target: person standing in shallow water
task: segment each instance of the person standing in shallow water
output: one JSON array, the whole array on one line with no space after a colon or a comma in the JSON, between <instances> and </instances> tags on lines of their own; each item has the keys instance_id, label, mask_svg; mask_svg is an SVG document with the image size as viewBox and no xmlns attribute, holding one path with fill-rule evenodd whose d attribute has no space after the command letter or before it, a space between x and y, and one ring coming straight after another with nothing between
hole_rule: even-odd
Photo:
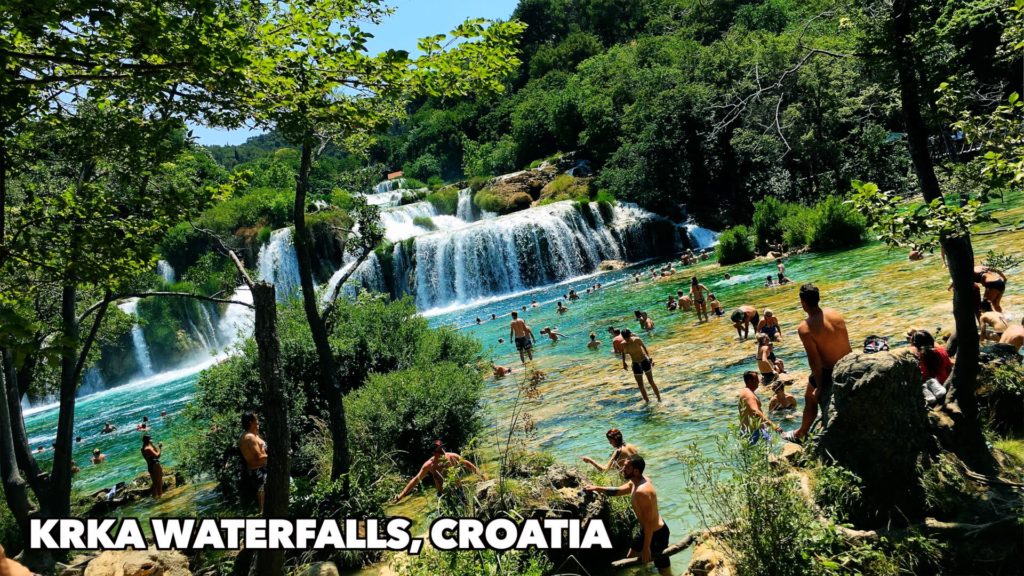
<instances>
[{"instance_id":1,"label":"person standing in shallow water","mask_svg":"<svg viewBox=\"0 0 1024 576\"><path fill-rule=\"evenodd\" d=\"M707 311L706 296L710 293L709 289L699 282L696 276L691 278L690 292L690 296L696 312L699 322L707 322L709 319Z\"/></svg>"},{"instance_id":2,"label":"person standing in shallow water","mask_svg":"<svg viewBox=\"0 0 1024 576\"><path fill-rule=\"evenodd\" d=\"M623 351L622 364L623 370L627 370L626 359L627 354L631 359L633 374L645 402L650 402L644 383L645 374L658 402L661 402L660 393L655 383L652 372L653 362L645 345L641 339L632 335L631 331L624 329L621 333L623 340Z\"/></svg>"},{"instance_id":3,"label":"person standing in shallow water","mask_svg":"<svg viewBox=\"0 0 1024 576\"><path fill-rule=\"evenodd\" d=\"M743 374L744 386L739 395L739 412L740 426L742 433L748 437L748 441L752 445L762 440L770 440L768 430L770 428L781 434L782 428L775 424L763 413L760 399L756 396L756 391L761 383L757 373L752 371L748 371Z\"/></svg>"},{"instance_id":4,"label":"person standing in shallow water","mask_svg":"<svg viewBox=\"0 0 1024 576\"><path fill-rule=\"evenodd\" d=\"M154 447L151 438L148 434L142 437L142 446L141 453L147 464L147 469L151 479L151 493L154 498L158 498L162 497L163 491L163 471L160 463L160 459L162 451L162 442Z\"/></svg>"},{"instance_id":5,"label":"person standing in shallow water","mask_svg":"<svg viewBox=\"0 0 1024 576\"><path fill-rule=\"evenodd\" d=\"M614 451L607 464L603 466L591 458L586 456L582 457L582 461L594 466L598 470L604 472L614 469L621 470L632 456L638 455L638 451L637 447L631 444L625 443L622 433L617 428L612 428L605 433L607 439L614 449Z\"/></svg>"},{"instance_id":6,"label":"person standing in shallow water","mask_svg":"<svg viewBox=\"0 0 1024 576\"><path fill-rule=\"evenodd\" d=\"M523 364L525 364L527 355L532 362L532 348L535 338L530 328L523 320L518 318L518 312L514 311L511 314L512 319L510 325L510 339L514 342Z\"/></svg>"},{"instance_id":7,"label":"person standing in shallow water","mask_svg":"<svg viewBox=\"0 0 1024 576\"><path fill-rule=\"evenodd\" d=\"M631 495L631 504L640 526L639 533L632 543L626 558L638 557L642 566L652 561L662 576L672 575L670 558L663 553L668 546L670 537L670 529L659 514L656 489L648 478L644 476L645 462L641 456L635 454L626 461L621 471L622 476L627 482L621 486L600 487L592 485L584 485L583 490L589 492L601 492L609 496Z\"/></svg>"},{"instance_id":8,"label":"person standing in shallow water","mask_svg":"<svg viewBox=\"0 0 1024 576\"><path fill-rule=\"evenodd\" d=\"M805 404L801 426L797 431L785 434L783 438L789 441L802 442L806 437L814 420L818 414L818 405L823 390L832 386L832 372L835 365L839 360L852 352L845 320L839 312L832 309L819 307L820 295L818 287L808 283L800 287L800 302L808 317L798 326L798 334L805 348L811 373L805 393Z\"/></svg>"}]
</instances>

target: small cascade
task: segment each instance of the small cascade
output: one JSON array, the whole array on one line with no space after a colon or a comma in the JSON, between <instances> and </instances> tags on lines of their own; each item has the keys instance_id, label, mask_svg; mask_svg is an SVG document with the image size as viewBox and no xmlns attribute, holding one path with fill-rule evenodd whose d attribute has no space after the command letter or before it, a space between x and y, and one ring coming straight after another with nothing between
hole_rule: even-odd
<instances>
[{"instance_id":1,"label":"small cascade","mask_svg":"<svg viewBox=\"0 0 1024 576\"><path fill-rule=\"evenodd\" d=\"M472 189L466 188L459 191L456 217L466 222L473 222L477 220L479 215L480 209L472 202L473 196Z\"/></svg>"},{"instance_id":2,"label":"small cascade","mask_svg":"<svg viewBox=\"0 0 1024 576\"><path fill-rule=\"evenodd\" d=\"M254 328L254 315L252 309L236 304L229 304L221 315L217 328L217 332L223 335L225 348L250 336ZM228 299L249 304L253 302L251 291L245 286L240 286Z\"/></svg>"},{"instance_id":3,"label":"small cascade","mask_svg":"<svg viewBox=\"0 0 1024 576\"><path fill-rule=\"evenodd\" d=\"M92 394L106 390L106 385L100 371L94 367L86 370L82 377L82 382L79 387L76 395L80 397Z\"/></svg>"},{"instance_id":4,"label":"small cascade","mask_svg":"<svg viewBox=\"0 0 1024 576\"><path fill-rule=\"evenodd\" d=\"M176 273L174 269L170 264L170 263L164 260L159 260L157 263L157 271L166 283L173 284L176 280Z\"/></svg>"},{"instance_id":5,"label":"small cascade","mask_svg":"<svg viewBox=\"0 0 1024 576\"><path fill-rule=\"evenodd\" d=\"M390 180L385 180L380 182L375 186L374 191L377 194L383 194L403 189L406 181L403 177Z\"/></svg>"},{"instance_id":6,"label":"small cascade","mask_svg":"<svg viewBox=\"0 0 1024 576\"><path fill-rule=\"evenodd\" d=\"M207 352L220 347L220 337L212 321L212 315L209 309L210 303L204 302L198 302L198 308L200 317L198 329L206 343Z\"/></svg>"},{"instance_id":7,"label":"small cascade","mask_svg":"<svg viewBox=\"0 0 1024 576\"><path fill-rule=\"evenodd\" d=\"M133 343L134 355L137 364L142 375L146 377L153 375L153 369L148 347L141 327L137 321L133 324L131 335ZM137 312L138 300L134 298L121 302L118 306L122 311L134 317L137 317Z\"/></svg>"},{"instance_id":8,"label":"small cascade","mask_svg":"<svg viewBox=\"0 0 1024 576\"><path fill-rule=\"evenodd\" d=\"M258 279L275 284L278 301L282 301L287 299L298 292L301 284L298 265L298 260L293 241L293 232L291 228L283 228L273 232L269 242L261 248L257 260Z\"/></svg>"},{"instance_id":9,"label":"small cascade","mask_svg":"<svg viewBox=\"0 0 1024 576\"><path fill-rule=\"evenodd\" d=\"M469 225L463 228L417 236L411 245L411 253L393 257L393 279L399 286L393 286L391 292L401 292L405 277L414 277L414 293L418 309L424 310L537 287L593 272L603 260L619 259L632 260L673 253L682 245L676 227L665 219L630 204L621 204L609 209L595 203L579 205L572 202L560 202ZM408 249L405 243L395 248Z\"/></svg>"},{"instance_id":10,"label":"small cascade","mask_svg":"<svg viewBox=\"0 0 1024 576\"><path fill-rule=\"evenodd\" d=\"M701 249L710 248L717 245L719 233L699 226L692 222L688 222L685 226L686 233L690 243L690 247L696 250Z\"/></svg>"},{"instance_id":11,"label":"small cascade","mask_svg":"<svg viewBox=\"0 0 1024 576\"><path fill-rule=\"evenodd\" d=\"M415 223L415 218L433 218L438 216L436 208L429 202L422 201L400 206L383 209L380 213L380 221L385 230L385 238L392 242L398 242L416 236L430 232L430 230Z\"/></svg>"}]
</instances>

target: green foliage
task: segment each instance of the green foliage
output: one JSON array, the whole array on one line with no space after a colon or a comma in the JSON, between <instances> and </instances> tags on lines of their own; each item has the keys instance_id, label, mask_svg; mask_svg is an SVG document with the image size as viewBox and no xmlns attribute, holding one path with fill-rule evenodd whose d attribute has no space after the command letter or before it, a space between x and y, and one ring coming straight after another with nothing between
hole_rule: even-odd
<instances>
[{"instance_id":1,"label":"green foliage","mask_svg":"<svg viewBox=\"0 0 1024 576\"><path fill-rule=\"evenodd\" d=\"M1000 270L1005 272L1016 268L1024 262L1024 257L993 250L989 250L985 255L982 261L983 266Z\"/></svg>"},{"instance_id":2,"label":"green foliage","mask_svg":"<svg viewBox=\"0 0 1024 576\"><path fill-rule=\"evenodd\" d=\"M756 249L763 254L767 252L769 244L783 243L789 246L798 247L807 244L807 234L811 226L812 210L796 203L781 202L774 197L768 196L754 204L754 211L752 223L752 228L757 240Z\"/></svg>"},{"instance_id":3,"label":"green foliage","mask_svg":"<svg viewBox=\"0 0 1024 576\"><path fill-rule=\"evenodd\" d=\"M550 573L553 566L538 551L522 551L512 550L501 552L491 550L442 552L428 547L420 554L411 558L409 562L398 567L396 573L400 576L435 576L442 573L448 576L543 576Z\"/></svg>"},{"instance_id":4,"label":"green foliage","mask_svg":"<svg viewBox=\"0 0 1024 576\"><path fill-rule=\"evenodd\" d=\"M416 216L413 220L414 225L432 231L437 230L437 227L431 217L427 216Z\"/></svg>"},{"instance_id":5,"label":"green foliage","mask_svg":"<svg viewBox=\"0 0 1024 576\"><path fill-rule=\"evenodd\" d=\"M813 208L801 205L791 205L791 210L782 220L780 224L783 243L792 248L804 246L808 245L808 238L811 228L815 212Z\"/></svg>"},{"instance_id":6,"label":"green foliage","mask_svg":"<svg viewBox=\"0 0 1024 576\"><path fill-rule=\"evenodd\" d=\"M566 200L573 200L587 202L591 201L591 195L592 189L590 185L590 181L579 179L567 174L562 174L557 177L542 189L540 204L544 204Z\"/></svg>"},{"instance_id":7,"label":"green foliage","mask_svg":"<svg viewBox=\"0 0 1024 576\"><path fill-rule=\"evenodd\" d=\"M528 208L532 205L533 199L528 193L504 194L497 193L491 188L483 188L474 195L473 202L481 209L488 212L494 212L500 214L504 214Z\"/></svg>"},{"instance_id":8,"label":"green foliage","mask_svg":"<svg viewBox=\"0 0 1024 576\"><path fill-rule=\"evenodd\" d=\"M746 261L754 258L754 249L752 239L752 233L751 229L743 225L738 225L723 231L719 237L719 242L716 249L719 263L725 265Z\"/></svg>"},{"instance_id":9,"label":"green foliage","mask_svg":"<svg viewBox=\"0 0 1024 576\"><path fill-rule=\"evenodd\" d=\"M415 472L429 455L433 440L441 439L453 450L463 449L481 427L479 412L483 382L476 367L466 367L447 362L434 365L370 376L366 384L347 398L346 406L351 422L349 427L353 445L377 455L395 454L395 458L403 472Z\"/></svg>"},{"instance_id":10,"label":"green foliage","mask_svg":"<svg viewBox=\"0 0 1024 576\"><path fill-rule=\"evenodd\" d=\"M139 301L137 309L138 318L149 350L153 367L158 370L172 366L188 356L201 353L203 350L191 330L200 325L203 312L199 309L206 304L190 298L147 298ZM197 290L196 285L183 281L169 287L170 291L193 293Z\"/></svg>"},{"instance_id":11,"label":"green foliage","mask_svg":"<svg viewBox=\"0 0 1024 576\"><path fill-rule=\"evenodd\" d=\"M463 162L463 170L466 175L472 177L484 177L492 175L513 172L518 164L517 143L510 137L506 137L494 142L477 143L467 138L464 143Z\"/></svg>"},{"instance_id":12,"label":"green foliage","mask_svg":"<svg viewBox=\"0 0 1024 576\"><path fill-rule=\"evenodd\" d=\"M815 501L821 509L826 514L837 523L849 522L861 504L861 480L856 474L836 464L829 465L825 464L817 468L814 479L813 490Z\"/></svg>"},{"instance_id":13,"label":"green foliage","mask_svg":"<svg viewBox=\"0 0 1024 576\"><path fill-rule=\"evenodd\" d=\"M23 544L21 533L13 514L7 505L2 485L0 485L0 501L4 501L5 505L0 507L0 544L2 544L5 550L5 554L11 557L15 556L21 551Z\"/></svg>"},{"instance_id":14,"label":"green foliage","mask_svg":"<svg viewBox=\"0 0 1024 576\"><path fill-rule=\"evenodd\" d=\"M908 201L890 192L882 192L876 184L853 181L854 194L851 200L852 212L865 216L866 222L881 240L892 246L909 246L923 250L935 250L941 237L955 237L970 233L972 226L990 218L982 214L980 200L968 199L962 203L956 198L941 198L928 203Z\"/></svg>"},{"instance_id":15,"label":"green foliage","mask_svg":"<svg viewBox=\"0 0 1024 576\"><path fill-rule=\"evenodd\" d=\"M198 261L181 275L182 281L195 287L200 294L210 295L225 292L229 293L239 284L237 270L228 257L211 252L201 256ZM264 236L263 232L267 231L266 238L261 240L261 244L269 238L269 226L260 231L260 238Z\"/></svg>"},{"instance_id":16,"label":"green foliage","mask_svg":"<svg viewBox=\"0 0 1024 576\"><path fill-rule=\"evenodd\" d=\"M428 188L428 185L424 182L415 178L411 177L403 177L403 188L411 189L415 190Z\"/></svg>"},{"instance_id":17,"label":"green foliage","mask_svg":"<svg viewBox=\"0 0 1024 576\"><path fill-rule=\"evenodd\" d=\"M404 175L407 177L426 181L433 177L440 177L441 171L441 166L439 160L433 155L428 153L421 156L407 165L403 169Z\"/></svg>"},{"instance_id":18,"label":"green foliage","mask_svg":"<svg viewBox=\"0 0 1024 576\"><path fill-rule=\"evenodd\" d=\"M830 250L847 248L863 244L867 222L865 218L860 212L851 209L850 205L837 196L830 196L815 206L811 217L807 234L807 243L813 250Z\"/></svg>"},{"instance_id":19,"label":"green foliage","mask_svg":"<svg viewBox=\"0 0 1024 576\"><path fill-rule=\"evenodd\" d=\"M929 510L940 511L945 515L954 515L970 507L975 503L970 480L964 475L957 457L947 452L943 452L921 473L921 480L925 493L925 503Z\"/></svg>"},{"instance_id":20,"label":"green foliage","mask_svg":"<svg viewBox=\"0 0 1024 576\"><path fill-rule=\"evenodd\" d=\"M978 395L982 414L990 429L999 434L1013 435L1024 431L1024 366L1018 363L1008 362L982 364L978 378Z\"/></svg>"},{"instance_id":21,"label":"green foliage","mask_svg":"<svg viewBox=\"0 0 1024 576\"><path fill-rule=\"evenodd\" d=\"M469 186L472 192L476 193L482 189L488 184L491 179L489 176L474 176L469 179Z\"/></svg>"},{"instance_id":22,"label":"green foliage","mask_svg":"<svg viewBox=\"0 0 1024 576\"><path fill-rule=\"evenodd\" d=\"M449 215L453 215L457 214L459 191L455 186L438 190L427 195L425 200L431 203L440 214Z\"/></svg>"}]
</instances>

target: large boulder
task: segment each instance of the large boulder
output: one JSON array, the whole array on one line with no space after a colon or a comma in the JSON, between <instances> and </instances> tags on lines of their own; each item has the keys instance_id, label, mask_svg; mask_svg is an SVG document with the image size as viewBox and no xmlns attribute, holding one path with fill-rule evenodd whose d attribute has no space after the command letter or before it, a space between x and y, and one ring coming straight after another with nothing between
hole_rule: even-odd
<instances>
[{"instance_id":1,"label":"large boulder","mask_svg":"<svg viewBox=\"0 0 1024 576\"><path fill-rule=\"evenodd\" d=\"M552 168L546 167L542 169L531 169L504 175L497 177L474 196L474 202L483 210L492 212L507 213L528 208L540 197L541 190L557 176L557 171Z\"/></svg>"},{"instance_id":2,"label":"large boulder","mask_svg":"<svg viewBox=\"0 0 1024 576\"><path fill-rule=\"evenodd\" d=\"M148 550L134 551L105 551L89 562L84 572L84 576L191 576L188 560L182 553L173 550L159 551L154 548Z\"/></svg>"},{"instance_id":3,"label":"large boulder","mask_svg":"<svg viewBox=\"0 0 1024 576\"><path fill-rule=\"evenodd\" d=\"M823 402L822 413L823 429L820 433L816 447L818 456L829 461L833 461L857 474L863 480L863 508L857 519L864 522L913 521L922 518L925 496L919 472L922 466L927 466L936 444L930 432L927 410L922 393L922 379L918 361L910 352L899 353L851 354L841 360L834 368L831 396Z\"/></svg>"}]
</instances>

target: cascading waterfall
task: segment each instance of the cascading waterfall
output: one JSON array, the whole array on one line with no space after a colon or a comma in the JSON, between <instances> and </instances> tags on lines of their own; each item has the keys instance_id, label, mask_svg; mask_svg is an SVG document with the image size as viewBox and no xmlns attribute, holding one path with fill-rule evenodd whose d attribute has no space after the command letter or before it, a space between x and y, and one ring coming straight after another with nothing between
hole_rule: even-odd
<instances>
[{"instance_id":1,"label":"cascading waterfall","mask_svg":"<svg viewBox=\"0 0 1024 576\"><path fill-rule=\"evenodd\" d=\"M176 279L176 273L174 269L170 264L170 263L164 260L159 260L157 263L157 271L164 281L170 284L174 283Z\"/></svg>"},{"instance_id":2,"label":"cascading waterfall","mask_svg":"<svg viewBox=\"0 0 1024 576\"><path fill-rule=\"evenodd\" d=\"M402 285L409 276L414 277L416 305L424 310L537 287L593 272L603 260L647 258L653 255L674 253L679 246L679 238L674 225L664 219L630 204L618 204L605 216L597 203L580 205L570 202L561 202L469 225L461 229L417 236L412 244L411 253L393 259L395 283Z\"/></svg>"},{"instance_id":3,"label":"cascading waterfall","mask_svg":"<svg viewBox=\"0 0 1024 576\"><path fill-rule=\"evenodd\" d=\"M141 374L147 377L153 375L153 369L148 347L141 327L136 320L132 327L131 333L134 355ZM118 306L125 313L137 318L137 312L138 300L133 298L121 302Z\"/></svg>"},{"instance_id":4,"label":"cascading waterfall","mask_svg":"<svg viewBox=\"0 0 1024 576\"><path fill-rule=\"evenodd\" d=\"M82 377L82 382L77 391L76 395L80 397L106 390L106 384L99 370L94 367L86 370Z\"/></svg>"},{"instance_id":5,"label":"cascading waterfall","mask_svg":"<svg viewBox=\"0 0 1024 576\"><path fill-rule=\"evenodd\" d=\"M401 206L383 209L380 213L380 221L385 230L385 238L392 242L397 242L429 232L430 230L415 223L415 218L433 218L439 215L436 209L430 202L421 201Z\"/></svg>"},{"instance_id":6,"label":"cascading waterfall","mask_svg":"<svg viewBox=\"0 0 1024 576\"><path fill-rule=\"evenodd\" d=\"M199 329L207 343L206 348L208 352L220 347L220 336L213 324L211 312L209 308L212 304L205 302L199 302L198 307L200 318L200 324Z\"/></svg>"},{"instance_id":7,"label":"cascading waterfall","mask_svg":"<svg viewBox=\"0 0 1024 576\"><path fill-rule=\"evenodd\" d=\"M277 297L279 301L288 299L299 290L301 284L298 265L298 260L293 241L293 230L289 228L283 228L273 232L269 242L261 248L257 259L258 279L275 284Z\"/></svg>"},{"instance_id":8,"label":"cascading waterfall","mask_svg":"<svg viewBox=\"0 0 1024 576\"><path fill-rule=\"evenodd\" d=\"M700 249L709 248L717 245L719 233L699 226L692 222L687 222L685 226L686 233L690 243L690 247L694 249Z\"/></svg>"}]
</instances>

